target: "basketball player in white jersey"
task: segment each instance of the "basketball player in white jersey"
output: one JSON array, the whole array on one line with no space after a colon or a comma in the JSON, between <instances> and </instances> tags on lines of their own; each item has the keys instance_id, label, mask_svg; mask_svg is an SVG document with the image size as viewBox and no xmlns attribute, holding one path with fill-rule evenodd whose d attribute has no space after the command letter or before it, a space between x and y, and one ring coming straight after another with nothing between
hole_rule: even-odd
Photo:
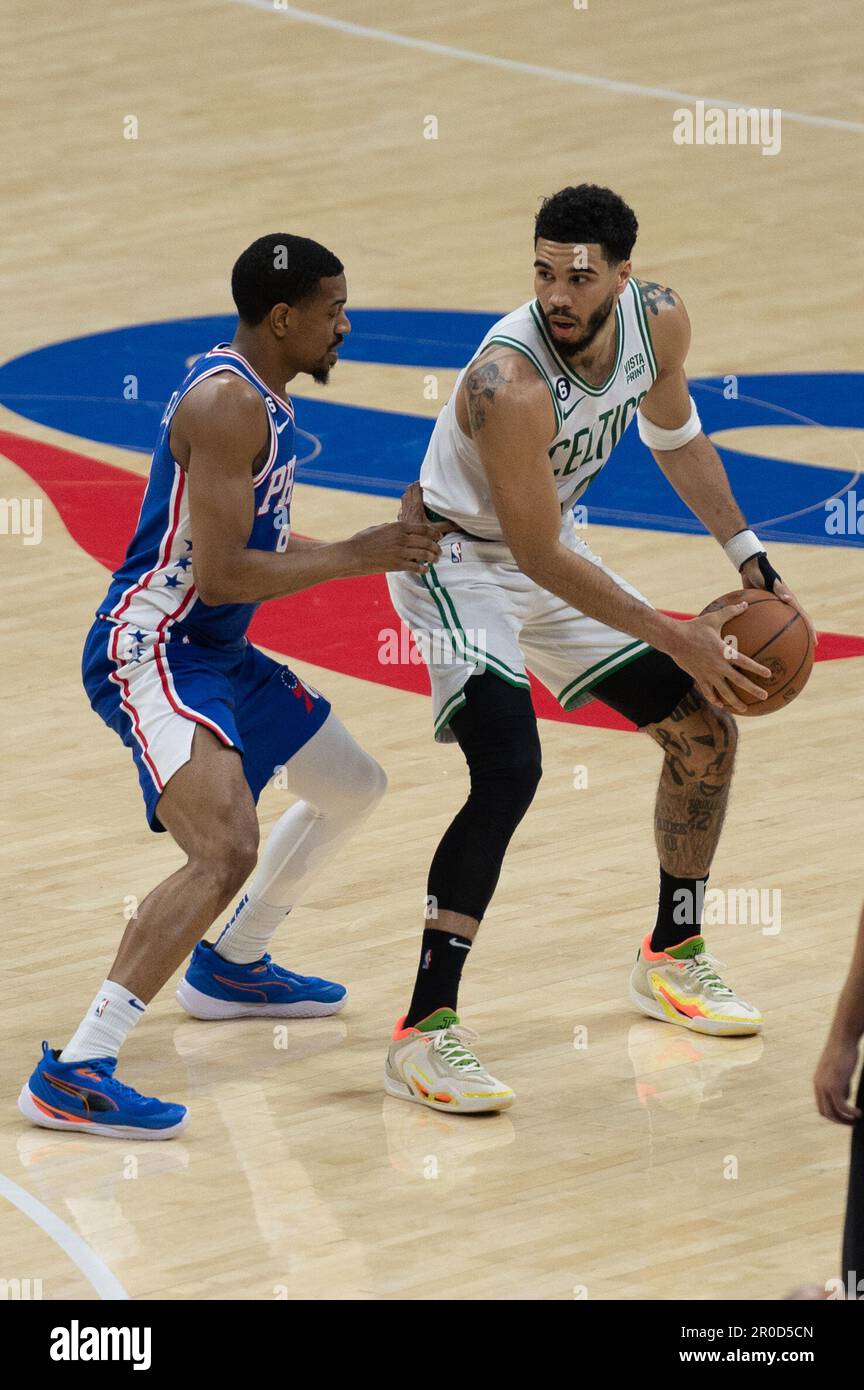
<instances>
[{"instance_id":1,"label":"basketball player in white jersey","mask_svg":"<svg viewBox=\"0 0 864 1390\"><path fill-rule=\"evenodd\" d=\"M420 962L408 1013L397 1022L384 1069L388 1094L448 1111L501 1110L513 1103L513 1090L486 1071L468 1045L456 1011L460 975L496 884L509 840L531 802L541 773L540 747L525 663L569 711L598 698L644 729L665 752L653 826L661 867L656 926L643 937L630 983L631 1002L647 1015L715 1035L757 1033L762 1016L722 979L701 935L701 898L723 821L732 773L741 692L765 698L751 677L771 675L759 662L729 652L719 633L744 604L685 622L661 615L636 589L601 563L575 529L573 509L633 421L672 486L725 550L744 587L766 588L798 607L732 497L721 459L703 433L683 368L691 334L686 309L675 291L633 278L630 257L638 226L632 210L609 188L567 187L544 202L535 223L534 298L495 324L462 374L436 423L422 467L415 514L445 524L441 560L422 573L388 575L392 601L429 658L436 742L459 742L470 770L470 794L438 846L430 869Z\"/></svg>"}]
</instances>

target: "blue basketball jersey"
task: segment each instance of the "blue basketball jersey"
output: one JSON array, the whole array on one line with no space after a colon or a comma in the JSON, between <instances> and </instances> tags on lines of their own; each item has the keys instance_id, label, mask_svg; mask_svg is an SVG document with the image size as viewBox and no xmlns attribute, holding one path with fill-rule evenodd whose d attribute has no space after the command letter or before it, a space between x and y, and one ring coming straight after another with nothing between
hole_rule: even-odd
<instances>
[{"instance_id":1,"label":"blue basketball jersey","mask_svg":"<svg viewBox=\"0 0 864 1390\"><path fill-rule=\"evenodd\" d=\"M158 641L185 637L208 646L241 647L257 603L207 605L198 597L192 573L192 549L187 474L173 458L170 447L170 427L179 402L202 379L227 370L244 378L262 395L269 419L270 445L266 461L252 479L254 486L254 520L246 548L272 552L285 551L290 535L290 509L296 464L294 412L292 404L275 395L240 354L222 343L198 359L166 407L153 454L147 487L135 530L122 565L115 572L106 597L97 610L97 616L132 628L144 636L155 634Z\"/></svg>"}]
</instances>

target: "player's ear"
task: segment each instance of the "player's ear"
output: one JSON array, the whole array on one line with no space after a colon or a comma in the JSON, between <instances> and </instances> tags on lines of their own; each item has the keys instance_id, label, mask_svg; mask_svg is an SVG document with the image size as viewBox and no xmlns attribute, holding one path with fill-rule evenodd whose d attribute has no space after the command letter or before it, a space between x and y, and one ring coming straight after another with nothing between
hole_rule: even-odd
<instances>
[{"instance_id":1,"label":"player's ear","mask_svg":"<svg viewBox=\"0 0 864 1390\"><path fill-rule=\"evenodd\" d=\"M280 339L289 335L296 328L297 308L281 302L271 308L269 316L270 326L275 336Z\"/></svg>"}]
</instances>

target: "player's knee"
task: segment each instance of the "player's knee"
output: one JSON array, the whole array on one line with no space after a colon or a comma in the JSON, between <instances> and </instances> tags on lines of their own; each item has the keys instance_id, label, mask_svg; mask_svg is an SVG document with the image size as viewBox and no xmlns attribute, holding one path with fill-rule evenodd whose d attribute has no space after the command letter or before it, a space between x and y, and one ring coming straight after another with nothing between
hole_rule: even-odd
<instances>
[{"instance_id":1,"label":"player's knee","mask_svg":"<svg viewBox=\"0 0 864 1390\"><path fill-rule=\"evenodd\" d=\"M514 789L517 798L523 802L526 810L533 800L542 777L542 761L539 747L530 747L520 751L520 756L515 760L512 770Z\"/></svg>"},{"instance_id":2,"label":"player's knee","mask_svg":"<svg viewBox=\"0 0 864 1390\"><path fill-rule=\"evenodd\" d=\"M738 728L736 720L730 711L713 706L707 704L706 709L712 725L712 735L716 751L715 756L722 755L723 765L730 767L734 759L738 741Z\"/></svg>"},{"instance_id":3,"label":"player's knee","mask_svg":"<svg viewBox=\"0 0 864 1390\"><path fill-rule=\"evenodd\" d=\"M383 796L388 784L387 775L379 763L357 746L349 760L340 764L338 778L328 781L328 785L320 790L313 803L317 814L348 823L364 818L371 813Z\"/></svg>"},{"instance_id":4,"label":"player's knee","mask_svg":"<svg viewBox=\"0 0 864 1390\"><path fill-rule=\"evenodd\" d=\"M473 803L484 805L492 817L510 819L515 825L531 804L542 774L541 750L536 720L529 692L513 686L487 671L470 679L465 688L466 706L453 717L452 727L469 767Z\"/></svg>"},{"instance_id":5,"label":"player's knee","mask_svg":"<svg viewBox=\"0 0 864 1390\"><path fill-rule=\"evenodd\" d=\"M255 868L258 856L259 836L257 820L245 820L232 824L228 822L210 834L191 858L202 875L206 877L216 895L229 897L239 890Z\"/></svg>"},{"instance_id":6,"label":"player's knee","mask_svg":"<svg viewBox=\"0 0 864 1390\"><path fill-rule=\"evenodd\" d=\"M694 758L701 759L704 771L733 762L738 737L737 723L729 710L708 702L700 692L693 690L692 695L696 704L695 716L700 725L699 731L693 730L690 742Z\"/></svg>"},{"instance_id":7,"label":"player's knee","mask_svg":"<svg viewBox=\"0 0 864 1390\"><path fill-rule=\"evenodd\" d=\"M360 813L369 814L383 797L388 785L387 775L383 767L371 756L364 754L362 762L358 767L353 786L355 802Z\"/></svg>"},{"instance_id":8,"label":"player's knee","mask_svg":"<svg viewBox=\"0 0 864 1390\"><path fill-rule=\"evenodd\" d=\"M232 892L240 887L254 870L257 863L259 839L257 826L244 831L229 847L226 858L226 872L233 880Z\"/></svg>"},{"instance_id":9,"label":"player's knee","mask_svg":"<svg viewBox=\"0 0 864 1390\"><path fill-rule=\"evenodd\" d=\"M499 749L499 756L487 763L475 764L471 770L472 793L480 793L498 813L506 812L518 820L524 815L533 800L542 776L542 760L539 746L529 742L522 745L516 744L506 749Z\"/></svg>"},{"instance_id":10,"label":"player's knee","mask_svg":"<svg viewBox=\"0 0 864 1390\"><path fill-rule=\"evenodd\" d=\"M737 723L730 711L708 702L698 690L694 689L668 719L660 722L652 731L652 736L672 759L685 761L690 776L700 778L722 779L731 775L738 739Z\"/></svg>"}]
</instances>

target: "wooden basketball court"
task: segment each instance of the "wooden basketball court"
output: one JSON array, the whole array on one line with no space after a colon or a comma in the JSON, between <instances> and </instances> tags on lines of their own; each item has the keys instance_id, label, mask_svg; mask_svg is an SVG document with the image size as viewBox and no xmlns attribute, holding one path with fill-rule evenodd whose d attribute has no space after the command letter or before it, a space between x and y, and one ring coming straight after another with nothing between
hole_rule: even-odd
<instances>
[{"instance_id":1,"label":"wooden basketball court","mask_svg":"<svg viewBox=\"0 0 864 1390\"><path fill-rule=\"evenodd\" d=\"M765 1299L836 1274L849 1136L817 1117L809 1081L849 959L861 894L861 646L819 663L801 700L777 716L742 722L739 767L711 884L782 889L782 926L718 925L707 936L732 980L767 1016L761 1039L702 1038L632 1012L627 976L657 900L651 819L659 755L647 738L615 729L544 720L544 782L515 840L463 984L461 1015L480 1034L479 1055L518 1092L512 1112L476 1119L440 1115L384 1097L380 1076L388 1034L411 993L429 858L467 785L459 750L434 746L426 697L302 660L293 661L388 772L391 789L371 821L320 878L273 946L277 960L349 985L345 1014L319 1021L200 1023L185 1016L166 987L122 1057L129 1084L191 1106L191 1128L171 1145L126 1144L27 1128L14 1105L44 1038L61 1047L109 965L130 906L183 861L168 837L149 834L128 754L93 716L80 683L80 648L109 574L77 541L9 446L0 455L0 496L43 500L41 543L2 534L4 1003L0 1055L0 1278L41 1280L43 1298L215 1299ZM315 237L343 258L351 306L506 311L531 296L531 223L540 198L569 182L608 183L637 209L636 273L678 289L694 323L691 375L801 373L800 415L814 418L805 378L859 370L855 259L862 216L858 5L656 3L486 3L309 0L313 11L226 0L43 10L12 0L10 105L0 149L8 180L2 360L122 326L228 313L231 263L258 234L282 229ZM591 545L662 608L694 614L735 579L710 537L636 525L591 525ZM770 544L771 559L826 634L864 636L864 551L854 537ZM456 371L438 371L438 399L428 399L424 367L344 361L333 371L327 401L430 418L445 400ZM781 151L674 143L673 114L686 98L784 110ZM717 442L807 466L858 474L862 429L779 423ZM292 511L297 531L331 540L396 515L393 497L302 481ZM0 407L0 430L144 476L148 455L42 422L23 396ZM284 793L268 789L260 805L264 831L284 809ZM293 392L299 422L322 391L302 378ZM796 511L794 482L764 518ZM147 367L117 358L117 397L127 374ZM375 458L358 457L356 474L376 477ZM93 495L109 524L113 493ZM416 477L421 458L405 454L405 480Z\"/></svg>"}]
</instances>

